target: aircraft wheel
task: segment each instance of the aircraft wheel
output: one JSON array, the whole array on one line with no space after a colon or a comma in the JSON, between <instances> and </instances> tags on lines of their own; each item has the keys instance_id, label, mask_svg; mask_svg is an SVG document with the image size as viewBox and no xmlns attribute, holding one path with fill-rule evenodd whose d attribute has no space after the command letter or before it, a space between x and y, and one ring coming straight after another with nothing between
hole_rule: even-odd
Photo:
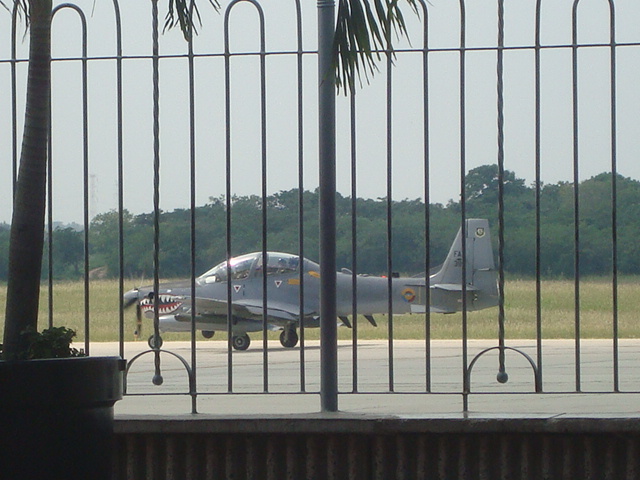
<instances>
[{"instance_id":1,"label":"aircraft wheel","mask_svg":"<svg viewBox=\"0 0 640 480\"><path fill-rule=\"evenodd\" d=\"M280 337L280 342L283 347L288 348L292 348L296 346L298 342L298 336L294 327L290 329L286 329L281 332Z\"/></svg>"},{"instance_id":2,"label":"aircraft wheel","mask_svg":"<svg viewBox=\"0 0 640 480\"><path fill-rule=\"evenodd\" d=\"M213 337L215 333L215 331L209 331L203 330L202 332L202 336L207 339L209 339Z\"/></svg>"},{"instance_id":3,"label":"aircraft wheel","mask_svg":"<svg viewBox=\"0 0 640 480\"><path fill-rule=\"evenodd\" d=\"M247 350L250 344L250 337L246 334L242 334L244 335L240 335L234 336L232 338L232 344L234 349L242 351Z\"/></svg>"},{"instance_id":4,"label":"aircraft wheel","mask_svg":"<svg viewBox=\"0 0 640 480\"><path fill-rule=\"evenodd\" d=\"M151 349L155 349L155 348L159 349L161 348L163 344L163 340L161 336L159 335L156 337L155 335L151 335L148 340L148 344Z\"/></svg>"}]
</instances>

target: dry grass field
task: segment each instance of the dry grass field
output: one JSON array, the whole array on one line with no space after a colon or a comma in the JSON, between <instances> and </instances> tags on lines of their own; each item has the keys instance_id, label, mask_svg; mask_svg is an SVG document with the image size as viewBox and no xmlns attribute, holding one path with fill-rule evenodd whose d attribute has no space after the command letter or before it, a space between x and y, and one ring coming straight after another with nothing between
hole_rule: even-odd
<instances>
[{"instance_id":1,"label":"dry grass field","mask_svg":"<svg viewBox=\"0 0 640 480\"><path fill-rule=\"evenodd\" d=\"M610 279L583 279L580 284L580 333L582 338L611 338L613 334L613 289ZM541 318L543 338L574 338L575 333L574 282L570 280L545 280L542 284ZM536 338L536 307L535 282L531 280L511 280L505 284L505 329L507 338ZM90 337L92 341L117 341L119 334L118 293L118 282L114 280L91 281L89 295ZM85 338L84 315L84 290L82 282L55 283L53 290L53 321L55 325L64 325L76 329L79 341ZM640 338L639 306L640 302L640 279L636 277L625 277L619 280L618 297L618 326L620 338ZM467 318L469 338L495 338L498 333L498 308L476 312L469 312ZM393 334L396 339L425 339L427 328L427 317L422 315L398 315L393 317ZM430 320L430 333L432 339L452 339L461 337L462 327L462 314L446 315L432 314ZM378 315L378 327L374 328L363 318L358 318L358 337L364 339L387 339L389 333L387 315ZM135 312L131 309L125 312L124 341L134 340ZM46 284L42 291L40 328L48 326L48 291ZM189 334L163 334L166 340L189 339ZM351 339L352 330L339 327L340 339ZM318 339L318 329L306 329L305 333L306 339ZM146 338L151 332L151 322L145 319L142 338ZM0 285L0 298L3 313L6 287ZM225 332L217 332L216 339L226 338ZM253 341L260 340L261 334L251 334ZM278 332L270 332L270 338L278 339ZM135 286L125 281L125 289Z\"/></svg>"}]
</instances>

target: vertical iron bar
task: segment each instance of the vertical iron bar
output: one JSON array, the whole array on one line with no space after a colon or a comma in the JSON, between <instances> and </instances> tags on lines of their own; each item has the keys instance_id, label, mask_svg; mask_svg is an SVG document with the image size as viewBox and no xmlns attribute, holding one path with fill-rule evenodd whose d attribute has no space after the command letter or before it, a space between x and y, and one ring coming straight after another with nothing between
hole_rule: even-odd
<instances>
[{"instance_id":1,"label":"vertical iron bar","mask_svg":"<svg viewBox=\"0 0 640 480\"><path fill-rule=\"evenodd\" d=\"M465 95L466 63L466 17L465 4L464 0L459 0L460 6L460 40L459 77L460 115L460 202L461 207L462 271L462 335L463 399L463 409L465 413L468 412L468 395L470 391L470 384L468 372L468 339L466 293L466 233L467 229L466 224L466 196L465 185L466 163L466 123L465 119L466 115Z\"/></svg>"},{"instance_id":2,"label":"vertical iron bar","mask_svg":"<svg viewBox=\"0 0 640 480\"><path fill-rule=\"evenodd\" d=\"M123 203L124 193L123 144L123 108L122 95L123 91L122 78L122 32L120 11L118 3L118 0L113 0L114 11L116 26L116 81L117 109L116 113L117 119L117 160L118 196L118 256L119 276L118 280L119 302L119 355L124 359L124 322L124 220L124 201Z\"/></svg>"},{"instance_id":3,"label":"vertical iron bar","mask_svg":"<svg viewBox=\"0 0 640 480\"><path fill-rule=\"evenodd\" d=\"M78 8L74 8L77 12L82 22L82 83L83 119L83 173L84 195L83 209L84 245L84 313L85 352L88 356L90 352L90 292L89 271L90 267L89 258L89 228L90 224L89 211L89 159L88 104L88 76L87 69L88 65L87 52L87 33L86 20L82 11Z\"/></svg>"},{"instance_id":4,"label":"vertical iron bar","mask_svg":"<svg viewBox=\"0 0 640 480\"><path fill-rule=\"evenodd\" d=\"M318 0L318 36L319 126L320 222L320 256L321 284L320 290L321 338L321 406L323 412L336 412L338 408L337 359L337 319L336 296L336 223L335 218L336 208L335 121L335 80L333 72L333 37L335 26L335 2L331 0Z\"/></svg>"},{"instance_id":5,"label":"vertical iron bar","mask_svg":"<svg viewBox=\"0 0 640 480\"><path fill-rule=\"evenodd\" d=\"M225 56L225 141L226 157L225 161L226 175L225 187L226 195L226 246L227 290L227 332L228 336L227 349L227 372L228 392L232 394L233 388L233 373L232 350L233 333L232 326L233 319L232 308L232 299L229 263L232 255L231 248L231 210L232 206L231 187L231 148L230 77L230 61L229 30L229 18L231 6L225 11L224 30Z\"/></svg>"},{"instance_id":6,"label":"vertical iron bar","mask_svg":"<svg viewBox=\"0 0 640 480\"><path fill-rule=\"evenodd\" d=\"M392 186L393 173L392 166L392 69L392 54L390 48L390 38L387 38L387 48L386 55L387 59L386 68L387 79L386 92L386 125L387 185L387 217L386 221L387 225L387 276L388 326L388 371L389 391L394 392L394 358L393 313L393 260L392 256L393 248L392 199L393 195ZM388 24L387 29L388 35L390 35L390 29Z\"/></svg>"},{"instance_id":7,"label":"vertical iron bar","mask_svg":"<svg viewBox=\"0 0 640 480\"><path fill-rule=\"evenodd\" d=\"M17 73L16 68L17 64L16 53L16 30L18 11L18 3L14 2L12 13L11 55L11 81L12 103L12 198L15 194L18 171L18 149L17 126Z\"/></svg>"},{"instance_id":8,"label":"vertical iron bar","mask_svg":"<svg viewBox=\"0 0 640 480\"><path fill-rule=\"evenodd\" d=\"M423 71L423 139L424 175L425 231L425 303L426 307L425 316L425 386L427 392L431 392L431 313L430 306L431 302L430 277L430 266L431 262L430 247L431 230L430 227L430 146L429 123L430 119L429 114L429 56L428 33L428 11L425 3L421 2L423 13L423 47L422 51Z\"/></svg>"},{"instance_id":9,"label":"vertical iron bar","mask_svg":"<svg viewBox=\"0 0 640 480\"><path fill-rule=\"evenodd\" d=\"M542 370L543 366L542 345L542 288L541 281L541 188L542 184L541 175L541 44L540 31L541 23L540 19L541 15L541 0L537 0L536 4L535 31L535 272L536 294L536 341L538 384L542 390Z\"/></svg>"},{"instance_id":10,"label":"vertical iron bar","mask_svg":"<svg viewBox=\"0 0 640 480\"><path fill-rule=\"evenodd\" d=\"M191 370L193 377L190 383L190 391L192 403L192 414L197 413L197 366L196 343L196 256L196 145L195 131L196 129L195 108L195 72L193 42L193 32L188 39L188 65L189 87L189 124L190 160L190 285L192 305L191 312ZM194 0L191 0L189 6L191 18L193 18L194 10Z\"/></svg>"},{"instance_id":11,"label":"vertical iron bar","mask_svg":"<svg viewBox=\"0 0 640 480\"><path fill-rule=\"evenodd\" d=\"M53 188L52 145L53 141L52 130L52 116L51 95L49 101L49 124L47 162L47 169L48 173L47 178L47 232L48 236L47 240L48 248L48 277L47 281L48 285L48 327L52 329L54 322L54 305L53 292L54 288L53 281Z\"/></svg>"},{"instance_id":12,"label":"vertical iron bar","mask_svg":"<svg viewBox=\"0 0 640 480\"><path fill-rule=\"evenodd\" d=\"M350 108L351 162L351 246L352 262L351 266L352 276L351 280L352 288L352 390L355 394L358 390L358 324L357 319L358 307L357 296L358 292L357 283L357 274L358 270L357 257L357 158L356 109L356 94L354 90L350 96Z\"/></svg>"},{"instance_id":13,"label":"vertical iron bar","mask_svg":"<svg viewBox=\"0 0 640 480\"><path fill-rule=\"evenodd\" d=\"M160 346L157 340L159 336L159 258L160 242L159 238L160 230L160 208L159 204L160 198L160 150L159 113L159 36L158 13L158 0L152 0L152 7L153 27L152 34L153 48L152 52L153 84L153 273L154 277L153 282L154 326L154 363L155 367L154 384L162 384L162 378L160 372Z\"/></svg>"},{"instance_id":14,"label":"vertical iron bar","mask_svg":"<svg viewBox=\"0 0 640 480\"><path fill-rule=\"evenodd\" d=\"M154 335L158 335L159 298L158 294L159 286L159 212L160 156L159 121L159 36L158 13L158 0L152 0L152 15L153 19L152 34L152 75L153 89L152 93L153 99L153 210L153 268L154 272L153 287L154 296L153 300L154 306Z\"/></svg>"},{"instance_id":15,"label":"vertical iron bar","mask_svg":"<svg viewBox=\"0 0 640 480\"><path fill-rule=\"evenodd\" d=\"M498 292L499 296L498 303L499 310L498 317L499 339L499 381L506 380L505 365L505 330L504 289L505 285L504 264L504 94L504 23L504 0L498 0L498 37L497 60L497 111L498 147L498 220L499 224L498 261L499 266L498 277Z\"/></svg>"},{"instance_id":16,"label":"vertical iron bar","mask_svg":"<svg viewBox=\"0 0 640 480\"><path fill-rule=\"evenodd\" d=\"M52 328L54 324L54 307L53 290L54 292L53 277L54 272L53 269L53 165L52 158L53 146L52 123L52 96L50 93L49 102L49 122L47 162L47 169L48 173L47 180L47 232L48 236L47 240L48 250L48 277L47 281L48 285L48 327ZM53 16L50 20L53 21Z\"/></svg>"},{"instance_id":17,"label":"vertical iron bar","mask_svg":"<svg viewBox=\"0 0 640 480\"><path fill-rule=\"evenodd\" d=\"M304 184L304 124L303 120L304 116L303 103L303 60L302 17L300 0L296 0L297 42L297 50L296 54L297 64L297 112L298 116L297 120L298 128L298 207L299 245L298 249L299 255L299 319L300 366L300 384L302 393L306 391L305 350L305 333L304 318L305 314L304 307L305 300L304 279Z\"/></svg>"},{"instance_id":18,"label":"vertical iron bar","mask_svg":"<svg viewBox=\"0 0 640 480\"><path fill-rule=\"evenodd\" d=\"M581 354L580 329L580 233L579 222L580 218L579 205L579 138L578 115L578 56L577 23L577 7L580 0L574 0L572 15L572 80L573 86L572 90L573 112L573 160L574 206L574 309L575 317L574 321L575 341L575 375L576 391L581 391L581 371L580 358Z\"/></svg>"},{"instance_id":19,"label":"vertical iron bar","mask_svg":"<svg viewBox=\"0 0 640 480\"><path fill-rule=\"evenodd\" d=\"M265 33L263 12L258 3L255 4L260 17L260 58L261 120L261 168L262 190L262 233L263 271L263 388L264 392L268 392L269 377L268 364L268 298L267 265L268 260L267 253L268 240L267 191L267 148L266 119L266 74Z\"/></svg>"},{"instance_id":20,"label":"vertical iron bar","mask_svg":"<svg viewBox=\"0 0 640 480\"><path fill-rule=\"evenodd\" d=\"M619 393L619 353L618 308L619 304L618 299L618 236L617 227L618 223L617 214L617 105L616 55L615 22L615 7L613 1L609 0L610 14L610 67L611 101L611 170L612 174L611 187L612 201L611 210L612 260L612 287L613 357L614 391Z\"/></svg>"}]
</instances>

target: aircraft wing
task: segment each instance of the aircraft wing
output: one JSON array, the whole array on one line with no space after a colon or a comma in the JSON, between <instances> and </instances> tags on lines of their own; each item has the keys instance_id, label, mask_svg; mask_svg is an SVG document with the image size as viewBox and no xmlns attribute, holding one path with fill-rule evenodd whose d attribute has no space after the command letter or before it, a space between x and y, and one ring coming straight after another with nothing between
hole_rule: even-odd
<instances>
[{"instance_id":1,"label":"aircraft wing","mask_svg":"<svg viewBox=\"0 0 640 480\"><path fill-rule=\"evenodd\" d=\"M276 302L267 302L267 318L288 321L296 321L299 319L300 309L298 305ZM233 307L234 311L245 309L254 317L262 318L263 312L263 307L262 302L234 302Z\"/></svg>"},{"instance_id":2,"label":"aircraft wing","mask_svg":"<svg viewBox=\"0 0 640 480\"><path fill-rule=\"evenodd\" d=\"M272 321L281 321L290 322L299 320L300 310L299 305L270 301L267 305L267 318ZM198 297L195 301L196 315L206 317L217 317L226 316L228 312L228 304L226 300L222 300ZM262 319L263 313L263 307L262 302L252 301L233 301L231 308L231 312L233 316L248 319ZM304 312L305 316L313 315L313 312ZM184 314L190 313L190 308L186 308ZM187 300L184 304L192 303Z\"/></svg>"},{"instance_id":3,"label":"aircraft wing","mask_svg":"<svg viewBox=\"0 0 640 480\"><path fill-rule=\"evenodd\" d=\"M435 284L430 287L433 289L438 289L446 291L457 292L462 292L463 288L461 284ZM472 285L467 285L466 291L471 292L479 289Z\"/></svg>"}]
</instances>

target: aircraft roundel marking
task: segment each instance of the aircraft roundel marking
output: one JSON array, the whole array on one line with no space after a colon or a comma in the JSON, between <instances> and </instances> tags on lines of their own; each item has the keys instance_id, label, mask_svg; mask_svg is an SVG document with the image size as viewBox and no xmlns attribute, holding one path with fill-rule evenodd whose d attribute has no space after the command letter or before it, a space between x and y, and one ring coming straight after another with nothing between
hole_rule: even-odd
<instances>
[{"instance_id":1,"label":"aircraft roundel marking","mask_svg":"<svg viewBox=\"0 0 640 480\"><path fill-rule=\"evenodd\" d=\"M415 293L413 289L409 288L405 288L402 292L402 295L405 300L406 301L410 303L414 301L415 299Z\"/></svg>"},{"instance_id":2,"label":"aircraft roundel marking","mask_svg":"<svg viewBox=\"0 0 640 480\"><path fill-rule=\"evenodd\" d=\"M240 290L241 289L241 285L233 285L233 287L236 293L238 293Z\"/></svg>"},{"instance_id":3,"label":"aircraft roundel marking","mask_svg":"<svg viewBox=\"0 0 640 480\"><path fill-rule=\"evenodd\" d=\"M276 279L275 284L278 289L281 285L282 283L282 280L277 280Z\"/></svg>"}]
</instances>

